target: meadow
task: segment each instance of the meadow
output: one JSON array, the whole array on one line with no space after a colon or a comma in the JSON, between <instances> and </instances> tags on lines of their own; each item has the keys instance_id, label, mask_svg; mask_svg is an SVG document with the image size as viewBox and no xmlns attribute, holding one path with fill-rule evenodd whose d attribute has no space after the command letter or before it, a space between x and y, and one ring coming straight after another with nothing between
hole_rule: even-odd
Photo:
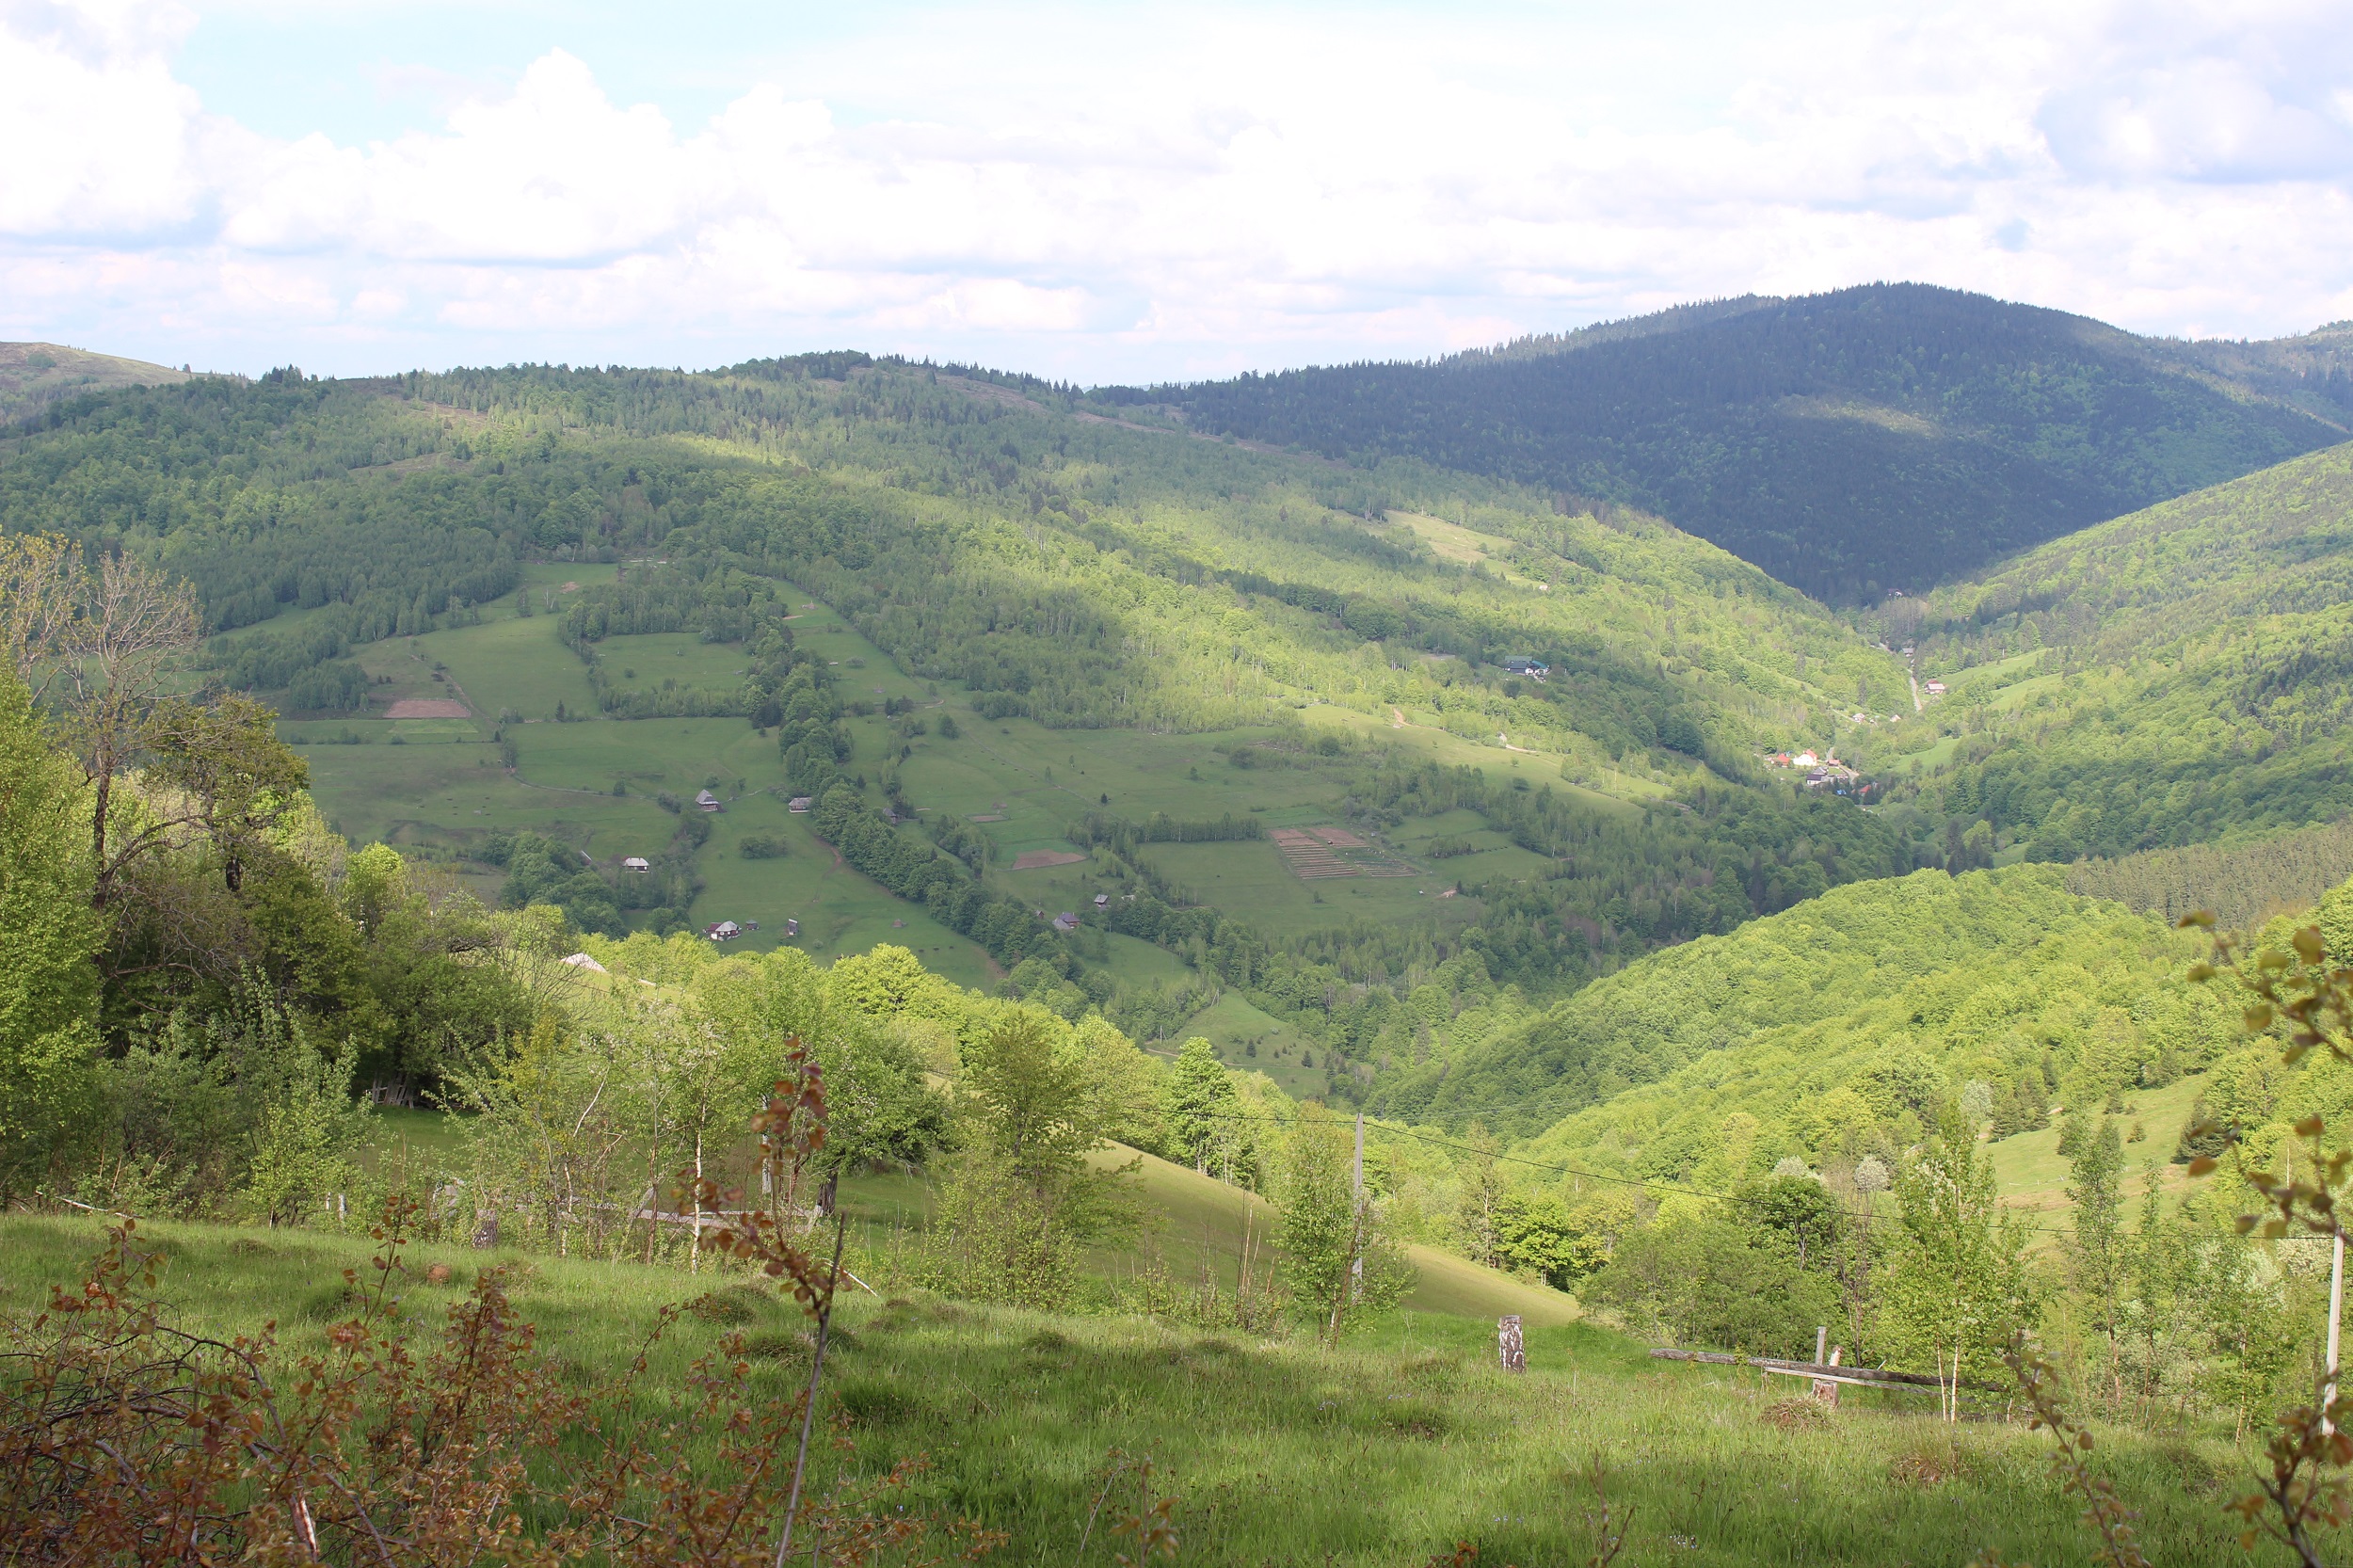
<instances>
[{"instance_id":1,"label":"meadow","mask_svg":"<svg viewBox=\"0 0 2353 1568\"><path fill-rule=\"evenodd\" d=\"M375 714L406 698L465 702L472 717L286 719L279 727L308 760L320 808L345 835L444 857L487 894L500 878L472 858L493 832L540 832L604 864L661 852L679 825L652 798L712 790L725 803L694 863L704 888L686 913L694 925L758 922L742 945L760 952L784 942L787 920L801 922L793 946L827 957L897 942L960 984L987 984L1002 973L976 945L852 869L787 808L775 740L738 718L598 717L584 664L558 637L565 593L613 577L616 568L545 562L525 568L535 614L489 605L481 623L388 639L360 650ZM991 844L987 879L1037 908L1081 910L1112 885L1067 835L1091 811L1130 819L1253 817L1269 828L1334 822L1339 784L1316 766L1239 766L1234 754L1297 734L1272 727L1193 733L1049 728L1027 717L982 718L958 682L916 680L824 604L784 584L795 643L824 657L842 696L876 710L844 720L855 744L847 767L872 776L891 759L923 822L949 815L974 824ZM1299 930L1422 918L1438 907L1442 930L1476 922L1475 899L1433 903L1460 882L1535 874L1547 865L1465 811L1407 824L1399 850L1465 835L1475 852L1454 859L1412 861L1428 875L1303 882L1266 840L1149 846L1144 858L1182 894ZM743 650L683 632L611 636L597 646L607 679L623 691L680 685L729 690L743 675ZM1225 995L1189 1024L1236 1064L1263 1068L1288 1090L1321 1089L1323 1072L1303 1066L1305 1040L1238 995ZM1433 759L1544 771L1541 760L1419 727L1384 729L1343 709L1307 712L1307 728L1429 744ZM1112 937L1103 966L1122 984L1187 984L1192 971L1146 944ZM782 841L785 856L747 860L738 848L748 835ZM922 733L879 711L892 701L908 703Z\"/></svg>"},{"instance_id":2,"label":"meadow","mask_svg":"<svg viewBox=\"0 0 2353 1568\"><path fill-rule=\"evenodd\" d=\"M1848 1393L1836 1413L1814 1415L1791 1400L1793 1382L1737 1370L1652 1362L1637 1341L1585 1322L1529 1322L1527 1374L1496 1368L1492 1319L1415 1309L1378 1320L1337 1348L1148 1318L1051 1315L939 1299L890 1284L887 1259L867 1259L877 1292L850 1291L840 1305L826 1375L835 1442L819 1446L819 1484L920 1456L926 1466L904 1496L912 1510L971 1518L1009 1537L985 1561L1111 1567L1124 1544L1108 1521L1135 1506L1133 1471L1114 1479L1117 1464L1149 1458L1154 1496L1173 1496L1178 1562L1414 1565L1470 1546L1481 1563L1581 1561L1595 1550L1603 1497L1629 1564L1962 1564L1983 1550L2049 1568L2093 1561L2093 1542L2047 1471L2048 1440L2015 1422L1939 1423L1912 1396ZM741 1332L758 1393L781 1401L807 1378L807 1336L772 1293L731 1277L616 1263L412 1246L401 1310L427 1335L482 1263L507 1265L517 1299L567 1383L587 1388L618 1375L662 1306L718 1293L653 1353L641 1412L658 1416L692 1359ZM163 1288L185 1325L250 1334L275 1320L288 1352L314 1347L350 1307L341 1272L365 1266L369 1243L338 1236L164 1224L138 1232L165 1259ZM2238 1557L2219 1504L2245 1477L2249 1456L2212 1439L2103 1434L2097 1464L2134 1510L2153 1561L2215 1562ZM21 1313L70 1280L101 1234L93 1220L14 1214L0 1219L0 1309ZM449 1285L425 1283L432 1263L451 1266Z\"/></svg>"}]
</instances>

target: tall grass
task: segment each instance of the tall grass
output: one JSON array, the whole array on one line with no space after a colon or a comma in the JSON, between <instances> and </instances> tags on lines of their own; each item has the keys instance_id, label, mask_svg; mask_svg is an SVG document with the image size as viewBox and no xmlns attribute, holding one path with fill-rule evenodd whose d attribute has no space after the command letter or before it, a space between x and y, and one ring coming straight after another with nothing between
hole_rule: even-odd
<instances>
[{"instance_id":1,"label":"tall grass","mask_svg":"<svg viewBox=\"0 0 2353 1568\"><path fill-rule=\"evenodd\" d=\"M1496 1370L1491 1322L1418 1314L1381 1321L1337 1349L1191 1332L1136 1317L1064 1318L858 1292L843 1299L826 1378L838 1441L821 1456L817 1485L876 1474L919 1452L930 1458L909 1504L976 1520L1011 1537L991 1561L1108 1568L1126 1544L1098 1527L1074 1554L1120 1454L1154 1461L1154 1485L1177 1496L1178 1562L1417 1564L1468 1541L1487 1565L1580 1562L1592 1551L1590 1464L1597 1457L1614 1512L1634 1512L1625 1563L1964 1563L1983 1548L2045 1567L2090 1560L2091 1541L2048 1471L2046 1439L1998 1420L1945 1428L1928 1412L1862 1395L1824 1421L1785 1417L1791 1381L1654 1363L1631 1340L1589 1325L1530 1326L1526 1376ZM647 1396L648 1418L677 1407L684 1367L729 1327L745 1330L760 1389L786 1401L808 1375L805 1320L754 1284L640 1267L516 1256L516 1297L569 1379L599 1384L627 1366L657 1307L723 1287L658 1352ZM139 1234L169 1259L164 1288L190 1322L233 1333L277 1318L293 1352L345 1312L341 1270L365 1261L367 1242L330 1236L156 1224ZM2207 1436L2153 1440L2104 1433L2098 1452L2156 1561L2216 1562L2239 1559L2220 1508L2249 1457ZM0 1218L0 1309L22 1314L76 1271L102 1233L91 1219ZM455 1247L417 1247L404 1311L439 1315L488 1256ZM445 1286L421 1283L437 1261L456 1271Z\"/></svg>"}]
</instances>

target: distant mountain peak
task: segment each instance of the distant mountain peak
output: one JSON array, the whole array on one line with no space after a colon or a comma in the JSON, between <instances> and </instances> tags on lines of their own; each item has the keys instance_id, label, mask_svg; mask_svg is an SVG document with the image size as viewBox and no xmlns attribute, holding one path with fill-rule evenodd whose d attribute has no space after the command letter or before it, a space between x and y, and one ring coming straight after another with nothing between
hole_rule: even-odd
<instances>
[{"instance_id":1,"label":"distant mountain peak","mask_svg":"<svg viewBox=\"0 0 2353 1568\"><path fill-rule=\"evenodd\" d=\"M1364 463L1395 456L1649 510L1815 596L1851 602L1929 586L2066 533L2333 444L2353 425L2353 328L2258 344L2150 340L2081 315L1929 284L1886 281L1797 297L1753 296L1711 301L1417 363L1359 363L1096 396L1169 406L1197 429Z\"/></svg>"}]
</instances>

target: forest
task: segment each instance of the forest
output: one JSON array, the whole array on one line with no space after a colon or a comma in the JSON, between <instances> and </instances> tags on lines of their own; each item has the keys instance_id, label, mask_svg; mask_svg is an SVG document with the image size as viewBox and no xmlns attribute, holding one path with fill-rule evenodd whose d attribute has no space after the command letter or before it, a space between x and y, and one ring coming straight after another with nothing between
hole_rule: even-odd
<instances>
[{"instance_id":1,"label":"forest","mask_svg":"<svg viewBox=\"0 0 2353 1568\"><path fill-rule=\"evenodd\" d=\"M2157 345L2083 318L1919 284L1876 284L1799 298L1743 298L1432 361L1319 367L1223 381L1096 392L1106 404L1171 408L1193 426L1356 461L1390 455L1652 511L1822 600L1847 603L1923 591L2028 546L2345 439L2349 408L2329 396L2286 396L2275 375L2255 394ZM2346 365L2323 368L2322 388L2343 387Z\"/></svg>"}]
</instances>

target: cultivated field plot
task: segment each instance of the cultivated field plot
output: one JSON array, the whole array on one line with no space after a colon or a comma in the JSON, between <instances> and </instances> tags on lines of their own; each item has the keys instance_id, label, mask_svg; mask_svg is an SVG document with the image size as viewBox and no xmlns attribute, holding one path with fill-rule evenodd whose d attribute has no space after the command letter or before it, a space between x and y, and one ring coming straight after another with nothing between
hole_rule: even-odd
<instances>
[{"instance_id":1,"label":"cultivated field plot","mask_svg":"<svg viewBox=\"0 0 2353 1568\"><path fill-rule=\"evenodd\" d=\"M1271 829L1269 836L1287 865L1303 880L1365 876L1410 876L1418 874L1417 867L1365 840L1352 830L1329 825Z\"/></svg>"},{"instance_id":2,"label":"cultivated field plot","mask_svg":"<svg viewBox=\"0 0 2353 1568\"><path fill-rule=\"evenodd\" d=\"M1272 842L1244 840L1201 844L1150 844L1141 852L1154 867L1192 897L1230 911L1263 928L1291 931L1346 925L1359 920L1388 921L1421 919L1435 913L1447 930L1476 923L1481 905L1476 898L1439 896L1452 888L1451 874L1306 881L1294 874Z\"/></svg>"},{"instance_id":3,"label":"cultivated field plot","mask_svg":"<svg viewBox=\"0 0 2353 1568\"><path fill-rule=\"evenodd\" d=\"M584 665L558 638L558 616L543 614L519 618L493 608L484 624L389 640L360 649L358 658L371 678L391 677L390 683L374 687L371 695L382 698L464 698L486 728L510 712L525 720L553 720L560 704L567 715L594 714L597 703Z\"/></svg>"}]
</instances>

